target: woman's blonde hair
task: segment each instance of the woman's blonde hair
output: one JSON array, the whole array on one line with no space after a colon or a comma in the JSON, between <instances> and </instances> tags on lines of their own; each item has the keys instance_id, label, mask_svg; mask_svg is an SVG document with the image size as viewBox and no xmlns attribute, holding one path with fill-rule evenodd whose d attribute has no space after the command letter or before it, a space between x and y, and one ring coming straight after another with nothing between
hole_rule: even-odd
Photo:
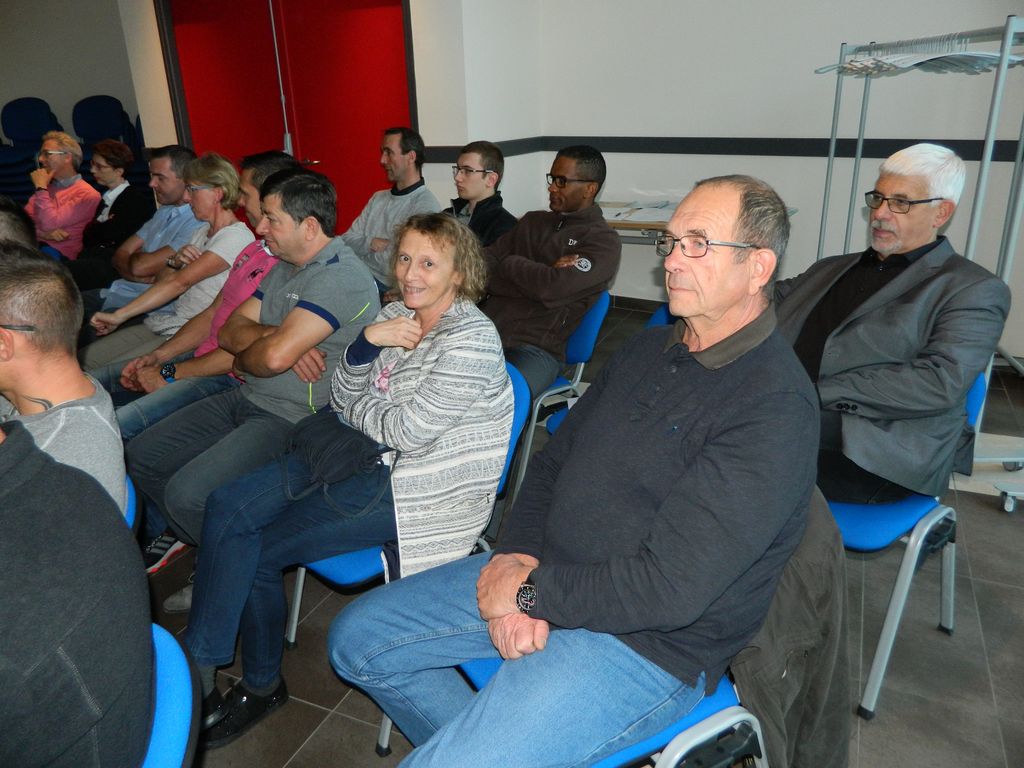
<instances>
[{"instance_id":1,"label":"woman's blonde hair","mask_svg":"<svg viewBox=\"0 0 1024 768\"><path fill-rule=\"evenodd\" d=\"M213 152L208 152L197 158L191 160L185 168L184 179L187 183L196 182L220 189L223 194L221 202L221 207L228 211L237 207L240 193L240 182L239 175L231 162L221 155Z\"/></svg>"},{"instance_id":2,"label":"woman's blonde hair","mask_svg":"<svg viewBox=\"0 0 1024 768\"><path fill-rule=\"evenodd\" d=\"M453 247L453 267L462 279L456 293L475 303L484 297L487 278L487 270L479 241L474 233L466 226L449 215L441 213L414 214L397 228L392 239L391 272L394 276L402 238L409 232L417 232L426 236L436 248Z\"/></svg>"}]
</instances>

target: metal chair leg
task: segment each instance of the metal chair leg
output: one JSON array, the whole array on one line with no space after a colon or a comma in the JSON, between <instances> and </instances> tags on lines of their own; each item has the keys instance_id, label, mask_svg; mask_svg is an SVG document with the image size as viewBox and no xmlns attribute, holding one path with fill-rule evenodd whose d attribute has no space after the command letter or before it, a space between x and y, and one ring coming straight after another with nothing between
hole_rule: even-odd
<instances>
[{"instance_id":1,"label":"metal chair leg","mask_svg":"<svg viewBox=\"0 0 1024 768\"><path fill-rule=\"evenodd\" d=\"M286 627L285 643L285 647L293 650L296 646L296 640L297 626L301 609L301 605L306 569L305 567L299 566L296 571L296 579L288 620Z\"/></svg>"},{"instance_id":2,"label":"metal chair leg","mask_svg":"<svg viewBox=\"0 0 1024 768\"><path fill-rule=\"evenodd\" d=\"M938 523L949 515L952 511L949 507L939 506L923 517L917 524L909 536L878 641L858 713L863 719L870 720L874 715L875 708L900 622L923 543L928 534ZM953 579L952 567L949 567L949 580Z\"/></svg>"},{"instance_id":3,"label":"metal chair leg","mask_svg":"<svg viewBox=\"0 0 1024 768\"><path fill-rule=\"evenodd\" d=\"M385 757L391 753L390 740L393 723L388 716L382 715L378 738L375 750L378 756Z\"/></svg>"},{"instance_id":4,"label":"metal chair leg","mask_svg":"<svg viewBox=\"0 0 1024 768\"><path fill-rule=\"evenodd\" d=\"M952 634L954 630L955 574L956 549L955 541L950 541L943 547L941 565L941 597L939 629L947 634ZM950 510L950 516L955 522L956 518L955 510Z\"/></svg>"}]
</instances>

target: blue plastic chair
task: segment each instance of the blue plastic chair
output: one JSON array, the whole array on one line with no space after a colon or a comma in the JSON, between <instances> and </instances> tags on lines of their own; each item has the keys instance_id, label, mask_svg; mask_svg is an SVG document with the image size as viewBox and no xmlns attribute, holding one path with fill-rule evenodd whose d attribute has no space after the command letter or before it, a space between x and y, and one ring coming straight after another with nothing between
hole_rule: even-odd
<instances>
[{"instance_id":1,"label":"blue plastic chair","mask_svg":"<svg viewBox=\"0 0 1024 768\"><path fill-rule=\"evenodd\" d=\"M717 745L723 757L729 754L730 760L720 765L731 765L745 757L752 757L759 768L767 768L763 736L756 717L740 705L733 686L728 677L723 676L714 693L706 697L690 712L661 731L595 763L593 768L611 768L630 765L641 759L661 753L655 761L656 766L675 765L697 747L719 738L722 734L731 730L740 736ZM495 657L471 660L458 666L476 690L481 690L500 668L503 659Z\"/></svg>"},{"instance_id":2,"label":"blue plastic chair","mask_svg":"<svg viewBox=\"0 0 1024 768\"><path fill-rule=\"evenodd\" d=\"M896 502L876 504L859 504L828 501L830 508L842 535L844 545L847 549L859 552L873 552L883 550L901 539L906 545L858 711L861 717L868 720L874 717L877 701L914 574L925 555L942 550L939 630L951 635L954 630L955 554L956 512L952 507L942 505L936 497L915 494ZM975 380L966 398L966 421L972 427L976 427L988 385L983 371Z\"/></svg>"},{"instance_id":3,"label":"blue plastic chair","mask_svg":"<svg viewBox=\"0 0 1024 768\"><path fill-rule=\"evenodd\" d=\"M178 642L169 632L155 623L152 627L154 655L154 710L149 743L142 768L180 768L191 765L198 733L198 689L194 684L192 671L187 656Z\"/></svg>"},{"instance_id":4,"label":"blue plastic chair","mask_svg":"<svg viewBox=\"0 0 1024 768\"><path fill-rule=\"evenodd\" d=\"M670 314L668 302L658 307L646 323L644 328L650 328L663 325L673 324L678 319Z\"/></svg>"},{"instance_id":5,"label":"blue plastic chair","mask_svg":"<svg viewBox=\"0 0 1024 768\"><path fill-rule=\"evenodd\" d=\"M286 632L286 646L294 649L306 569L310 570L334 584L344 587L355 587L382 576L384 572L382 547L378 546L334 556L300 566L297 570L296 579ZM504 489L518 439L525 423L530 401L528 385L520 372L512 364L506 363L506 369L513 386L514 409L510 440L503 471L497 489L498 496Z\"/></svg>"},{"instance_id":6,"label":"blue plastic chair","mask_svg":"<svg viewBox=\"0 0 1024 768\"><path fill-rule=\"evenodd\" d=\"M137 504L136 491L130 478L126 473L125 477L126 489L126 501L124 518L128 527L134 531L137 514Z\"/></svg>"},{"instance_id":7,"label":"blue plastic chair","mask_svg":"<svg viewBox=\"0 0 1024 768\"><path fill-rule=\"evenodd\" d=\"M540 411L548 397L558 395L579 396L583 371L586 363L590 361L596 345L601 326L610 306L610 295L607 290L601 292L594 304L585 313L578 326L568 338L566 346L566 364L573 367L569 378L560 376L534 400L529 421L526 428L523 447L520 451L511 492L506 501L506 509L510 507L523 481L532 450L533 437Z\"/></svg>"}]
</instances>

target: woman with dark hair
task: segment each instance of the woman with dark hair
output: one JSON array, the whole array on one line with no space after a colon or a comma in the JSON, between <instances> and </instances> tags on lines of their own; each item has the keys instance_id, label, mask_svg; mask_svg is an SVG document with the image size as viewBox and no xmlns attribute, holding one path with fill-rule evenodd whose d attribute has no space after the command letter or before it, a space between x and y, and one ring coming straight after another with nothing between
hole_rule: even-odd
<instances>
[{"instance_id":1,"label":"woman with dark hair","mask_svg":"<svg viewBox=\"0 0 1024 768\"><path fill-rule=\"evenodd\" d=\"M286 701L288 694L280 674L287 609L282 568L397 540L398 563L387 565L391 579L468 555L489 519L508 446L513 410L512 392L497 331L475 304L484 290L486 272L478 240L467 227L442 213L411 216L393 237L392 272L403 299L388 304L348 347L333 376L331 406L339 420L367 436L384 454L346 478L327 483L296 451L216 490L208 498L198 554L194 593L185 643L199 667L203 689L207 749L229 743ZM215 685L215 667L231 663L238 633L242 640L243 678L223 700Z\"/></svg>"},{"instance_id":2,"label":"woman with dark hair","mask_svg":"<svg viewBox=\"0 0 1024 768\"><path fill-rule=\"evenodd\" d=\"M88 224L83 234L83 248L77 260L67 264L80 290L103 288L119 277L111 262L114 251L155 214L155 199L150 188L130 185L125 176L135 158L129 146L112 138L94 144L90 168L97 184L105 189L95 219Z\"/></svg>"}]
</instances>

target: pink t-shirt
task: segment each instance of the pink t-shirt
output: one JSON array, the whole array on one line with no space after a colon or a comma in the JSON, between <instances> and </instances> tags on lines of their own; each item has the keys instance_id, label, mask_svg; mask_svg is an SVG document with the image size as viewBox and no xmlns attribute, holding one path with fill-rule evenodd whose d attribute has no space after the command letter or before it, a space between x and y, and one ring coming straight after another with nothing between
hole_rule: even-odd
<instances>
[{"instance_id":1,"label":"pink t-shirt","mask_svg":"<svg viewBox=\"0 0 1024 768\"><path fill-rule=\"evenodd\" d=\"M277 262L277 258L264 248L262 239L249 244L239 253L221 290L222 300L213 318L209 335L195 350L195 357L199 357L217 348L219 331L233 310L250 297L268 272Z\"/></svg>"}]
</instances>

